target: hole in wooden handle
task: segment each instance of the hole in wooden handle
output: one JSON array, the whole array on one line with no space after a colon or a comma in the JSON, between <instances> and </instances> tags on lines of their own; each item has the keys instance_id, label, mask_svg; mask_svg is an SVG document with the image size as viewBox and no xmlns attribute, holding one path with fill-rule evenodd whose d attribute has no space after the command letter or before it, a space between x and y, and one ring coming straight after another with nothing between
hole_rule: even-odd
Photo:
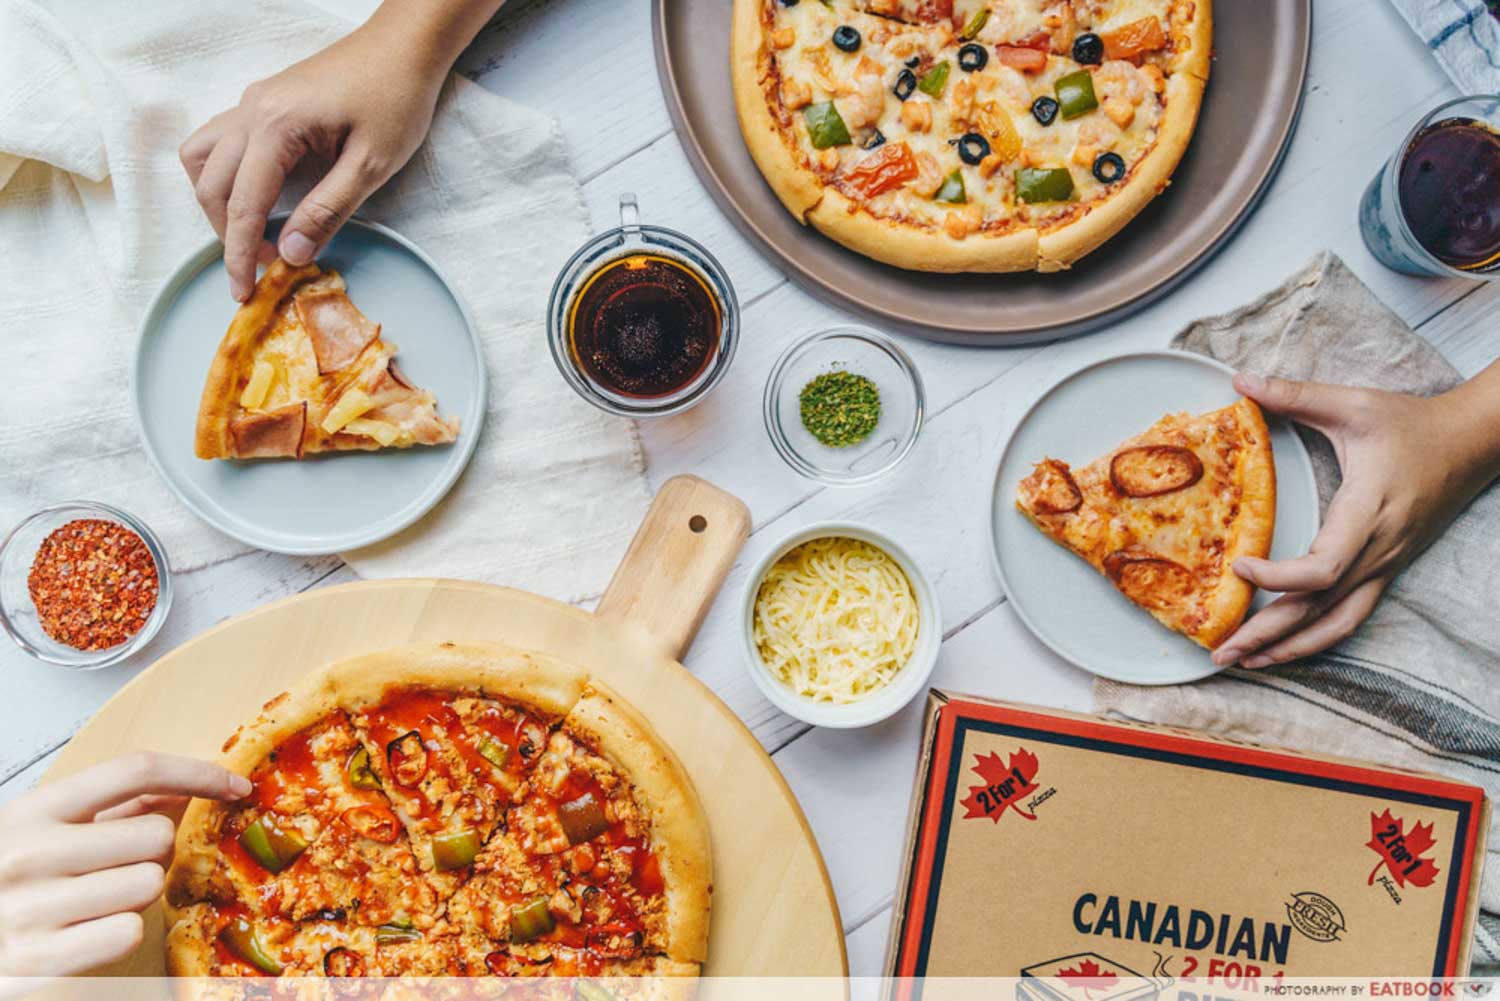
<instances>
[{"instance_id":1,"label":"hole in wooden handle","mask_svg":"<svg viewBox=\"0 0 1500 1001\"><path fill-rule=\"evenodd\" d=\"M707 527L707 521L702 515L695 515L690 518L688 523L690 530L696 534L701 534Z\"/></svg>"}]
</instances>

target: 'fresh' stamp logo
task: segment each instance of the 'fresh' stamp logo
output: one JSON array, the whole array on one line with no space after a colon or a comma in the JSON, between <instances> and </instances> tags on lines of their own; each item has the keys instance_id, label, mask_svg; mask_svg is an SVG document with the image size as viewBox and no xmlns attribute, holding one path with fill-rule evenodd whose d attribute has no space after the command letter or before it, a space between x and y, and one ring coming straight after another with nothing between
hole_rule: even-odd
<instances>
[{"instance_id":1,"label":"'fresh' stamp logo","mask_svg":"<svg viewBox=\"0 0 1500 1001\"><path fill-rule=\"evenodd\" d=\"M1340 908L1330 899L1322 894L1310 891L1303 891L1292 895L1291 899L1286 905L1287 914L1293 926L1306 937L1317 942L1334 942L1346 928L1345 918Z\"/></svg>"},{"instance_id":2,"label":"'fresh' stamp logo","mask_svg":"<svg viewBox=\"0 0 1500 1001\"><path fill-rule=\"evenodd\" d=\"M1387 807L1380 815L1371 814L1372 839L1365 844L1380 856L1380 860L1370 874L1366 885L1374 885L1382 867L1401 889L1409 884L1420 887L1430 886L1440 872L1431 859L1423 856L1435 846L1432 824L1416 823L1408 833L1403 819L1395 818Z\"/></svg>"},{"instance_id":3,"label":"'fresh' stamp logo","mask_svg":"<svg viewBox=\"0 0 1500 1001\"><path fill-rule=\"evenodd\" d=\"M1009 754L1008 766L997 753L977 755L972 770L984 781L983 785L970 786L966 797L961 802L966 809L964 819L988 817L997 823L1007 809L1013 809L1020 815L1030 820L1037 819L1023 804L1023 799L1039 789L1034 780L1038 770L1038 758L1023 748Z\"/></svg>"}]
</instances>

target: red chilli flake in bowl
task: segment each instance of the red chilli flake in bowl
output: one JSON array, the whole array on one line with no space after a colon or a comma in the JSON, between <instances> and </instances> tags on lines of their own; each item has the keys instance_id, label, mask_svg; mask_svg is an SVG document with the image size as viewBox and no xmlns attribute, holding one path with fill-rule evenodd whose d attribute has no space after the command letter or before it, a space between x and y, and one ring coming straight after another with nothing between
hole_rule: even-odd
<instances>
[{"instance_id":1,"label":"red chilli flake in bowl","mask_svg":"<svg viewBox=\"0 0 1500 1001\"><path fill-rule=\"evenodd\" d=\"M56 641L82 651L105 650L125 642L142 629L157 604L159 583L154 560L140 535L115 522L102 519L76 519L51 532L39 547L28 576L28 589L43 630Z\"/></svg>"}]
</instances>

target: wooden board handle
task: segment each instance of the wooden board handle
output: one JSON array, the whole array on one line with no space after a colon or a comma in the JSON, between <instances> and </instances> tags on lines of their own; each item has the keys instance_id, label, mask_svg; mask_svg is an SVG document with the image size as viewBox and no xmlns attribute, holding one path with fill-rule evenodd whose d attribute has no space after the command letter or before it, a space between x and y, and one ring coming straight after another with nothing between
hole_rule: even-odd
<instances>
[{"instance_id":1,"label":"wooden board handle","mask_svg":"<svg viewBox=\"0 0 1500 1001\"><path fill-rule=\"evenodd\" d=\"M656 651L680 662L750 533L750 511L740 499L693 475L674 477L662 486L595 611L597 615L615 620L634 633L641 634Z\"/></svg>"}]
</instances>

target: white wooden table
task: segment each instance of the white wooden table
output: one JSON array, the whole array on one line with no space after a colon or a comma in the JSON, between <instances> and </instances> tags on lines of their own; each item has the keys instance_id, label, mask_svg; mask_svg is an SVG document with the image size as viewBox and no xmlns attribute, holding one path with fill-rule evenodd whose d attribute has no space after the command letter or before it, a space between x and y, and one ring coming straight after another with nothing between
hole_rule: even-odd
<instances>
[{"instance_id":1,"label":"white wooden table","mask_svg":"<svg viewBox=\"0 0 1500 1001\"><path fill-rule=\"evenodd\" d=\"M596 225L611 226L620 192L635 191L647 220L687 231L715 251L733 279L743 306L743 341L734 368L710 400L687 414L642 425L652 485L684 471L701 475L744 497L754 514L754 533L725 589L737 595L747 568L778 536L812 520L858 517L901 538L932 577L944 609L944 646L932 683L950 689L1071 708L1088 708L1091 680L1033 640L1005 602L988 558L988 490L999 448L1024 405L1044 384L1088 361L1131 350L1160 347L1187 321L1236 306L1269 289L1317 251L1332 248L1392 307L1468 374L1500 354L1492 312L1500 298L1500 284L1411 279L1384 270L1365 252L1355 214L1362 189L1418 116L1456 91L1392 7L1378 0L1315 0L1313 56L1301 120L1285 162L1261 206L1229 246L1184 287L1123 323L1084 338L1049 345L976 351L905 340L926 382L932 412L917 448L892 477L867 488L824 488L796 476L774 453L761 424L760 395L770 363L791 340L848 318L805 295L756 253L709 198L680 151L659 90L651 41L649 0L514 0L503 18L483 33L458 68L495 92L558 115ZM855 976L879 974L896 882L919 725L917 705L880 726L857 732L815 731L777 712L758 695L740 663L735 602L726 598L713 609L686 663L752 727L787 776L814 828L836 887ZM151 650L128 665L87 676L62 673L34 663L6 643L0 654L0 801L33 785L68 738L115 690L162 653L228 616L294 593L355 579L337 558L300 559L257 552L178 579L173 614ZM203 664L204 684L213 684L214 664Z\"/></svg>"}]
</instances>

